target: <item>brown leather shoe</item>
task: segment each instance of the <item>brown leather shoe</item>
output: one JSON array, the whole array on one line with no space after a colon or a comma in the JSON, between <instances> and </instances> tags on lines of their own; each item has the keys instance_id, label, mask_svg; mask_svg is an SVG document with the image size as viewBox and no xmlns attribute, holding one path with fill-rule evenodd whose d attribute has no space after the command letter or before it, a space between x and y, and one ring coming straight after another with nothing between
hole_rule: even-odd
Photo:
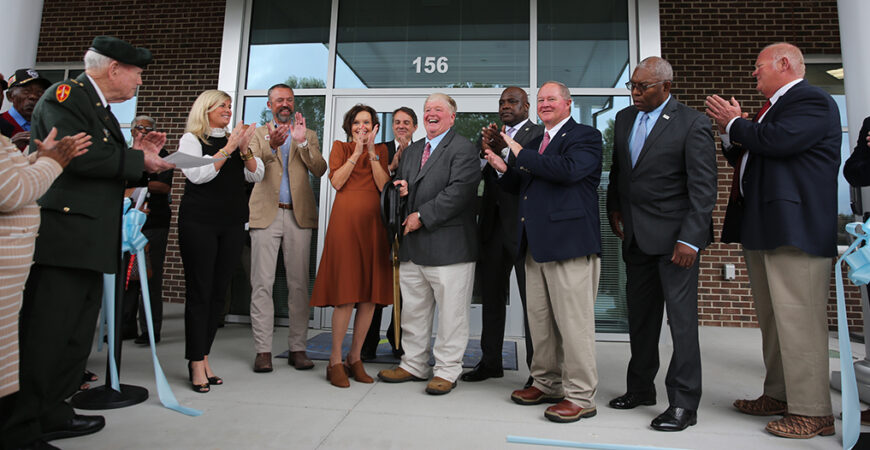
<instances>
[{"instance_id":1,"label":"brown leather shoe","mask_svg":"<svg viewBox=\"0 0 870 450\"><path fill-rule=\"evenodd\" d=\"M389 383L398 383L410 381L426 381L425 379L417 377L404 369L400 367L397 367L392 369L387 369L381 370L378 374L378 378Z\"/></svg>"},{"instance_id":2,"label":"brown leather shoe","mask_svg":"<svg viewBox=\"0 0 870 450\"><path fill-rule=\"evenodd\" d=\"M361 360L359 360L352 364L345 363L345 368L353 377L357 382L368 383L373 383L374 379L368 375L365 371L363 363Z\"/></svg>"},{"instance_id":3,"label":"brown leather shoe","mask_svg":"<svg viewBox=\"0 0 870 450\"><path fill-rule=\"evenodd\" d=\"M449 393L456 386L457 382L451 382L443 378L439 377L433 377L429 382L425 390L428 394L433 395L443 395Z\"/></svg>"},{"instance_id":4,"label":"brown leather shoe","mask_svg":"<svg viewBox=\"0 0 870 450\"><path fill-rule=\"evenodd\" d=\"M823 416L806 416L791 414L787 414L785 417L768 423L765 429L772 434L777 436L789 438L804 439L812 438L817 435L827 436L835 434L834 418L833 415Z\"/></svg>"},{"instance_id":5,"label":"brown leather shoe","mask_svg":"<svg viewBox=\"0 0 870 450\"><path fill-rule=\"evenodd\" d=\"M513 391L511 398L515 403L522 405L535 405L543 403L558 403L564 400L564 396L550 395L546 394L538 388L531 386L532 387Z\"/></svg>"},{"instance_id":6,"label":"brown leather shoe","mask_svg":"<svg viewBox=\"0 0 870 450\"><path fill-rule=\"evenodd\" d=\"M314 363L307 356L306 351L297 351L293 352L289 352L288 357L288 365L292 365L298 370L305 370L310 369L314 367Z\"/></svg>"},{"instance_id":7,"label":"brown leather shoe","mask_svg":"<svg viewBox=\"0 0 870 450\"><path fill-rule=\"evenodd\" d=\"M347 374L346 367L341 363L339 363L331 366L327 366L326 377L329 382L333 385L337 387L344 388L348 388L350 385L349 380Z\"/></svg>"},{"instance_id":8,"label":"brown leather shoe","mask_svg":"<svg viewBox=\"0 0 870 450\"><path fill-rule=\"evenodd\" d=\"M545 411L545 417L551 421L559 423L566 423L575 422L583 418L589 418L595 416L597 412L596 408L583 408L568 400L563 400L558 403L549 407Z\"/></svg>"},{"instance_id":9,"label":"brown leather shoe","mask_svg":"<svg viewBox=\"0 0 870 450\"><path fill-rule=\"evenodd\" d=\"M270 352L263 352L261 353L257 353L255 358L253 370L254 372L258 373L273 372L272 360L272 356Z\"/></svg>"},{"instance_id":10,"label":"brown leather shoe","mask_svg":"<svg viewBox=\"0 0 870 450\"><path fill-rule=\"evenodd\" d=\"M773 398L766 395L761 395L760 397L754 400L748 400L744 399L740 400L736 400L733 404L738 410L746 414L760 416L782 415L786 413L787 409L787 403Z\"/></svg>"}]
</instances>

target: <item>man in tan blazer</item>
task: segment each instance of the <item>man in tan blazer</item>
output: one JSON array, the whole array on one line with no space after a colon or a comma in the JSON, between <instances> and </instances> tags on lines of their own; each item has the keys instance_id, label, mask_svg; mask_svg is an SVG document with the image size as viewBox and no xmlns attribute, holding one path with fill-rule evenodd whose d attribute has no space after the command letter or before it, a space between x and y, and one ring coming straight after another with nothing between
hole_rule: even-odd
<instances>
[{"instance_id":1,"label":"man in tan blazer","mask_svg":"<svg viewBox=\"0 0 870 450\"><path fill-rule=\"evenodd\" d=\"M309 369L315 366L305 353L309 310L309 298L307 294L308 270L311 230L317 228L318 216L314 195L309 182L309 171L316 177L322 176L328 166L319 150L319 142L314 131L306 129L304 117L295 110L293 90L285 84L276 84L269 89L267 105L272 113L272 121L256 130L248 148L265 162L265 175L263 180L255 185L250 198L251 276L252 292L250 312L256 352L254 372L269 372L273 370L271 353L274 316L272 290L277 262L278 248L282 249L288 289L289 331L288 336L289 352L288 363L298 370Z\"/></svg>"}]
</instances>

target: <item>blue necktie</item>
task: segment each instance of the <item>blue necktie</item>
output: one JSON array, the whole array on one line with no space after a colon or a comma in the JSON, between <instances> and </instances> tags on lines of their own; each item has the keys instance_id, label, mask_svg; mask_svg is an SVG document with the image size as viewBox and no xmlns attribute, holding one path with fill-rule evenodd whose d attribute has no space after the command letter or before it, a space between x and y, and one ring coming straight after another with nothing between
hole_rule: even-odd
<instances>
[{"instance_id":1,"label":"blue necktie","mask_svg":"<svg viewBox=\"0 0 870 450\"><path fill-rule=\"evenodd\" d=\"M630 150L632 167L634 167L641 151L644 145L647 134L647 128L646 123L648 119L648 114L644 112L642 115L630 145Z\"/></svg>"}]
</instances>

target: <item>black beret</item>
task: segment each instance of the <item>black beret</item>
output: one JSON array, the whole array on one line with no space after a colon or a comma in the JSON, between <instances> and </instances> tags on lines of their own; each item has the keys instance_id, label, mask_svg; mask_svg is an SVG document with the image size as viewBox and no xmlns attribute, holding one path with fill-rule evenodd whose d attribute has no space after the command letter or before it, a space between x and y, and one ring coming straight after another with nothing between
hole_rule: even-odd
<instances>
[{"instance_id":1,"label":"black beret","mask_svg":"<svg viewBox=\"0 0 870 450\"><path fill-rule=\"evenodd\" d=\"M137 66L144 69L152 60L152 53L147 49L133 46L129 43L120 39L110 36L96 36L93 41L90 50L94 51L100 54L116 60L123 63Z\"/></svg>"}]
</instances>

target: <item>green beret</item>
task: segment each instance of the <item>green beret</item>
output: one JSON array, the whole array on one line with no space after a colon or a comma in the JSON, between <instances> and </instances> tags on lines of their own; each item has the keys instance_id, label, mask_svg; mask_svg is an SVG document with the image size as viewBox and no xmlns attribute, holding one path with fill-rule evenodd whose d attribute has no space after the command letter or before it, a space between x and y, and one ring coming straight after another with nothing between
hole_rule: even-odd
<instances>
[{"instance_id":1,"label":"green beret","mask_svg":"<svg viewBox=\"0 0 870 450\"><path fill-rule=\"evenodd\" d=\"M126 64L137 66L144 69L152 60L152 53L147 49L133 46L129 43L120 39L110 36L98 36L95 37L89 50L93 51Z\"/></svg>"}]
</instances>

